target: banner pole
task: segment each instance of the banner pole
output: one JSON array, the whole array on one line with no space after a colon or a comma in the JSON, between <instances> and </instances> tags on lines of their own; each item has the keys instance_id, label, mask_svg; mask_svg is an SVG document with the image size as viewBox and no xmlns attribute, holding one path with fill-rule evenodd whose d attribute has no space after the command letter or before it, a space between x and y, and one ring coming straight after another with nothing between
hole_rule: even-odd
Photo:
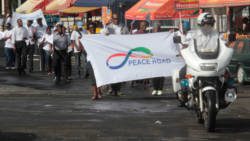
<instances>
[{"instance_id":1,"label":"banner pole","mask_svg":"<svg viewBox=\"0 0 250 141\"><path fill-rule=\"evenodd\" d=\"M182 20L182 16L180 10L179 12L179 19L180 21L179 26L179 30L183 35L183 29Z\"/></svg>"}]
</instances>

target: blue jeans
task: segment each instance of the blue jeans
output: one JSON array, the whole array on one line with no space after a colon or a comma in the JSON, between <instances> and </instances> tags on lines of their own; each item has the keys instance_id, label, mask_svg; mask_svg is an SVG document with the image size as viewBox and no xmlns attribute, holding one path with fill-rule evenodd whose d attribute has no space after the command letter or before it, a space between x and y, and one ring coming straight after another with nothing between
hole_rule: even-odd
<instances>
[{"instance_id":1,"label":"blue jeans","mask_svg":"<svg viewBox=\"0 0 250 141\"><path fill-rule=\"evenodd\" d=\"M15 65L15 56L14 49L12 48L4 48L5 55L6 59L6 67L14 67Z\"/></svg>"}]
</instances>

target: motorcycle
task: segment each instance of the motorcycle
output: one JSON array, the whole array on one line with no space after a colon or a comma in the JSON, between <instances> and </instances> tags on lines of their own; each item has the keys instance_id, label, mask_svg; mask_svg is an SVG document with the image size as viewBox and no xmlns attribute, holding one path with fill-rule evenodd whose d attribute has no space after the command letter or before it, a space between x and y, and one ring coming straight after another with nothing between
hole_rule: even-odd
<instances>
[{"instance_id":1,"label":"motorcycle","mask_svg":"<svg viewBox=\"0 0 250 141\"><path fill-rule=\"evenodd\" d=\"M194 38L193 42L188 45L188 47L181 50L181 54L186 64L186 68L181 70L186 70L186 75L184 75L184 78L180 78L180 70L176 70L173 74L172 79L173 89L176 94L179 101L186 107L190 110L194 110L197 116L198 123L204 124L205 128L208 132L214 132L216 125L216 117L219 111L220 110L225 108L237 99L237 90L234 84L234 80L230 76L227 66L229 64L233 54L233 49L227 46L227 42L220 39L217 40L217 50L210 51L204 52L199 52L197 48L197 42ZM182 45L180 36L176 36L174 39L174 43L177 43L178 45ZM235 39L234 35L230 35L229 41L231 42Z\"/></svg>"}]
</instances>

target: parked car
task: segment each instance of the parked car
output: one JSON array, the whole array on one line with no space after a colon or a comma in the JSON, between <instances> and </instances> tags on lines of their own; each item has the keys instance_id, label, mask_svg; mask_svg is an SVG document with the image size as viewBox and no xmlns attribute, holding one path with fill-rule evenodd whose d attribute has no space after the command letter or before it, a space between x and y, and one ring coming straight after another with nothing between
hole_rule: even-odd
<instances>
[{"instance_id":1,"label":"parked car","mask_svg":"<svg viewBox=\"0 0 250 141\"><path fill-rule=\"evenodd\" d=\"M231 62L228 67L233 76L238 83L243 84L246 82L250 82L250 38L246 39L239 39L235 41L234 47L235 51L233 56Z\"/></svg>"}]
</instances>

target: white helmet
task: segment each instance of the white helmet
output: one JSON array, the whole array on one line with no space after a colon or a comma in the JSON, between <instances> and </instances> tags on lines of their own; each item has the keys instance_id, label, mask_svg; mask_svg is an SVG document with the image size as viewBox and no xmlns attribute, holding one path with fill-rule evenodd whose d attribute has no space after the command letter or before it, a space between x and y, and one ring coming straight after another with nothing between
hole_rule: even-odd
<instances>
[{"instance_id":1,"label":"white helmet","mask_svg":"<svg viewBox=\"0 0 250 141\"><path fill-rule=\"evenodd\" d=\"M212 14L208 13L202 13L198 16L197 20L197 24L200 26L204 26L206 24L213 26L215 22L215 20Z\"/></svg>"}]
</instances>

